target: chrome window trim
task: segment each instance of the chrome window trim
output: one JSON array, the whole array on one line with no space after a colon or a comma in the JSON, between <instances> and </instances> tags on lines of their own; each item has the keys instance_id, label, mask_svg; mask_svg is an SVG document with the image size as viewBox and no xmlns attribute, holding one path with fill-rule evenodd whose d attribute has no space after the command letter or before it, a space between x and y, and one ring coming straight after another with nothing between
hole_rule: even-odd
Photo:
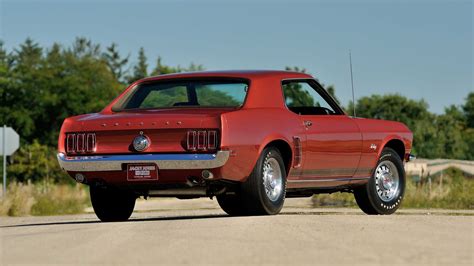
<instances>
[{"instance_id":1,"label":"chrome window trim","mask_svg":"<svg viewBox=\"0 0 474 266\"><path fill-rule=\"evenodd\" d=\"M141 154L119 155L107 155L85 156L68 156L63 153L58 153L57 157L61 168L67 171L80 172L111 171L122 171L122 164L143 163L155 163L159 169L209 169L221 167L226 163L229 157L230 153L229 151L219 151L214 154Z\"/></svg>"}]
</instances>

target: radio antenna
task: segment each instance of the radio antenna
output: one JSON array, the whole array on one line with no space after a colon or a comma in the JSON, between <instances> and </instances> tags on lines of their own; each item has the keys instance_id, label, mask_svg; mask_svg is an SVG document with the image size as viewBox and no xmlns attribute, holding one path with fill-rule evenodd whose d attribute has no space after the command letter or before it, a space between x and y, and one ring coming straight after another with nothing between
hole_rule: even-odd
<instances>
[{"instance_id":1,"label":"radio antenna","mask_svg":"<svg viewBox=\"0 0 474 266\"><path fill-rule=\"evenodd\" d=\"M353 76L352 65L351 50L349 50L350 69L351 78L352 94L353 110L353 117L356 117L356 107L355 98L354 89Z\"/></svg>"}]
</instances>

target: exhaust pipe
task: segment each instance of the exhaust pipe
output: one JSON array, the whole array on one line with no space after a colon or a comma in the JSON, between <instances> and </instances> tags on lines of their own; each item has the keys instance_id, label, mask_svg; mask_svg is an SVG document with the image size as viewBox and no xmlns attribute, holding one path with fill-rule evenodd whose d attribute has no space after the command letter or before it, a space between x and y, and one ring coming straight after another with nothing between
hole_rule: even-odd
<instances>
[{"instance_id":1,"label":"exhaust pipe","mask_svg":"<svg viewBox=\"0 0 474 266\"><path fill-rule=\"evenodd\" d=\"M77 175L76 173L74 177L76 181L76 182L80 183L84 183L85 181L85 176L83 174L79 173L77 173Z\"/></svg>"},{"instance_id":2,"label":"exhaust pipe","mask_svg":"<svg viewBox=\"0 0 474 266\"><path fill-rule=\"evenodd\" d=\"M201 174L202 178L206 180L212 180L214 177L213 173L211 171L207 170L203 170Z\"/></svg>"},{"instance_id":3,"label":"exhaust pipe","mask_svg":"<svg viewBox=\"0 0 474 266\"><path fill-rule=\"evenodd\" d=\"M150 190L148 193L149 196L160 196L168 197L189 196L200 196L204 197L207 196L207 189L204 187L195 187L193 188L180 188L174 189L154 190Z\"/></svg>"}]
</instances>

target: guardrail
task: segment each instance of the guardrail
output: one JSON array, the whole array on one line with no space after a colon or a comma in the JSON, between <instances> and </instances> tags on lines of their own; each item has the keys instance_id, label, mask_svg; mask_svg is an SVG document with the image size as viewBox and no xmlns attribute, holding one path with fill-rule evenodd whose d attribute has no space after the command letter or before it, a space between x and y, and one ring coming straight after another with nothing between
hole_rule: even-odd
<instances>
[{"instance_id":1,"label":"guardrail","mask_svg":"<svg viewBox=\"0 0 474 266\"><path fill-rule=\"evenodd\" d=\"M466 174L470 176L474 176L474 161L461 160L439 159L416 159L405 164L405 171L410 175L418 175L422 177L430 175L435 175L449 168L456 168L462 171Z\"/></svg>"}]
</instances>

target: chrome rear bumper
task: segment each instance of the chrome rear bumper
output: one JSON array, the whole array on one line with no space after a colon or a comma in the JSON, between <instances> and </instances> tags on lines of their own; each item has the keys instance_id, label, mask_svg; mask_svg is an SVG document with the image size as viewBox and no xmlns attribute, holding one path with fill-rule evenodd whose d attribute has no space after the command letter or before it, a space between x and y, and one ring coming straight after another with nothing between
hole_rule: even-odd
<instances>
[{"instance_id":1,"label":"chrome rear bumper","mask_svg":"<svg viewBox=\"0 0 474 266\"><path fill-rule=\"evenodd\" d=\"M84 172L107 171L121 171L123 164L155 163L159 169L209 169L221 167L226 163L229 157L229 151L219 151L214 154L144 154L122 155L109 155L87 156L67 156L63 153L57 153L58 161L62 169L67 171Z\"/></svg>"}]
</instances>

